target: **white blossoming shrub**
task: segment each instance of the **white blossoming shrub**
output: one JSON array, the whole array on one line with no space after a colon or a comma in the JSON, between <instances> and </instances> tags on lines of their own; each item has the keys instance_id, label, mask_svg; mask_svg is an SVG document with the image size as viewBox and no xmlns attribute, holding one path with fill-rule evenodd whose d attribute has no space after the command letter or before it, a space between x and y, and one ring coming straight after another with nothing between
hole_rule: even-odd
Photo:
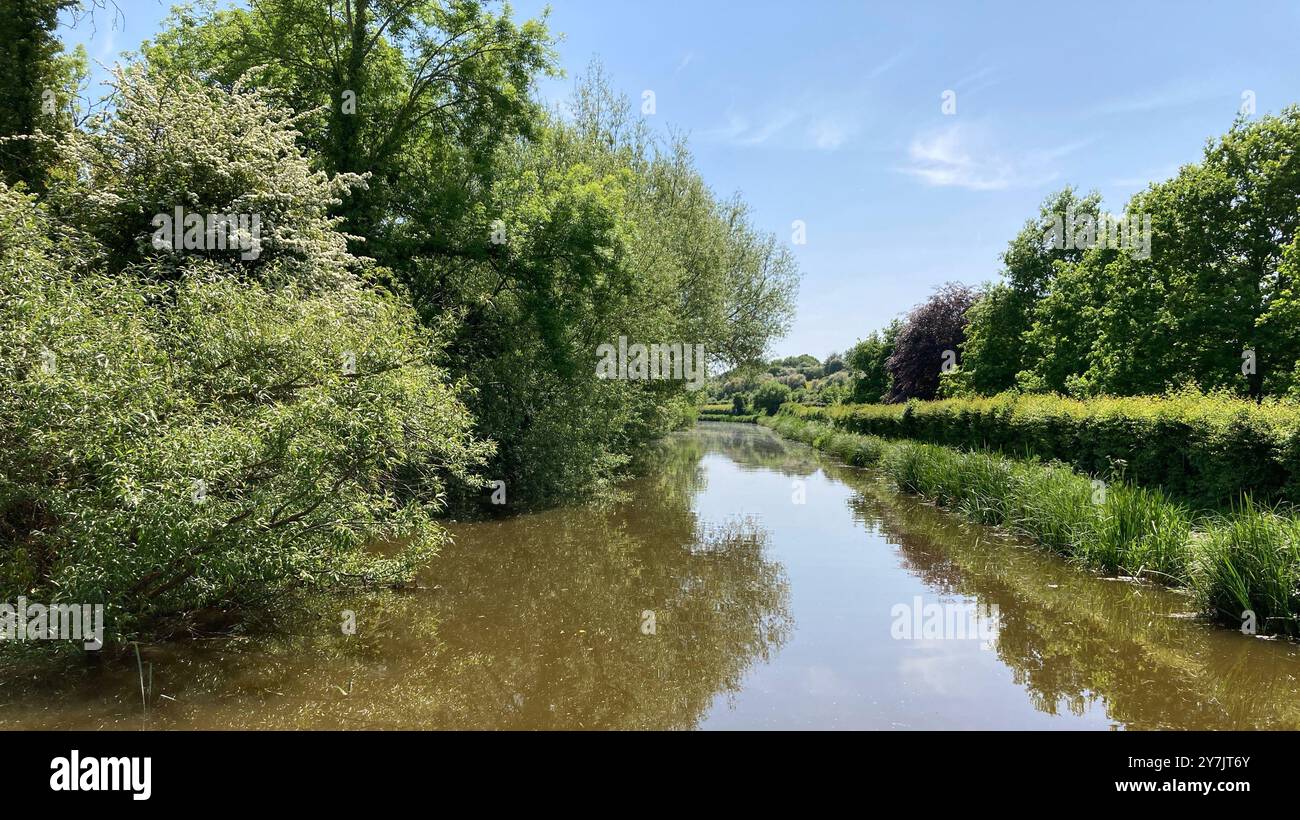
<instances>
[{"instance_id":1,"label":"white blossoming shrub","mask_svg":"<svg viewBox=\"0 0 1300 820\"><path fill-rule=\"evenodd\" d=\"M242 271L266 281L293 281L317 287L347 286L358 261L348 253L348 237L336 230L339 221L329 210L365 179L352 173L332 176L313 169L295 141L297 116L274 105L262 91L237 84L229 92L183 76L163 76L139 65L117 73L117 106L112 116L83 131L70 132L60 148L61 165L47 195L57 217L98 241L112 270L149 262L168 276L200 259L237 262ZM232 215L256 224L258 237L240 237L256 251L158 248L158 219L175 219L178 208L184 216ZM185 225L173 223L171 233L184 236Z\"/></svg>"},{"instance_id":2,"label":"white blossoming shrub","mask_svg":"<svg viewBox=\"0 0 1300 820\"><path fill-rule=\"evenodd\" d=\"M342 185L312 172L293 146L291 123L270 111L253 92L218 92L192 85L163 89L142 73L126 76L119 116L92 139L75 138L66 155L95 161L63 179L52 209L0 186L0 598L106 604L111 637L121 639L198 610L262 611L295 590L346 583L401 584L444 537L433 519L449 479L469 482L492 447L470 436L472 420L443 371L433 363L440 341L419 323L406 300L370 287L359 275L325 209ZM156 252L148 246L148 214L178 198L196 209L261 209L267 249L254 263L221 253ZM109 263L129 245L134 260L126 266Z\"/></svg>"}]
</instances>

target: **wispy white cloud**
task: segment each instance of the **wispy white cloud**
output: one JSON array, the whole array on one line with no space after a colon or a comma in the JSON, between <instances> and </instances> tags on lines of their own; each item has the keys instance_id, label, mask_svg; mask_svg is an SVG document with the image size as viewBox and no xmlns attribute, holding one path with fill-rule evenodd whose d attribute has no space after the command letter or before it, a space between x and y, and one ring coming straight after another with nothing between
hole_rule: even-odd
<instances>
[{"instance_id":1,"label":"wispy white cloud","mask_svg":"<svg viewBox=\"0 0 1300 820\"><path fill-rule=\"evenodd\" d=\"M1048 162L1063 158L1078 151L1092 143L1094 139L1086 138L1065 143L1044 149L1031 151L1028 155L1031 160L1038 162Z\"/></svg>"},{"instance_id":2,"label":"wispy white cloud","mask_svg":"<svg viewBox=\"0 0 1300 820\"><path fill-rule=\"evenodd\" d=\"M883 62L877 65L867 73L866 79L874 79L884 74L890 70L903 60L908 54L907 50L903 50L898 52Z\"/></svg>"},{"instance_id":3,"label":"wispy white cloud","mask_svg":"<svg viewBox=\"0 0 1300 820\"><path fill-rule=\"evenodd\" d=\"M107 29L104 36L103 43L98 52L99 59L106 59L114 56L114 49L116 41L116 26L112 26Z\"/></svg>"},{"instance_id":4,"label":"wispy white cloud","mask_svg":"<svg viewBox=\"0 0 1300 820\"><path fill-rule=\"evenodd\" d=\"M998 84L995 79L996 69L991 66L985 66L967 75L962 77L952 84L952 89L964 94L973 93Z\"/></svg>"},{"instance_id":5,"label":"wispy white cloud","mask_svg":"<svg viewBox=\"0 0 1300 820\"><path fill-rule=\"evenodd\" d=\"M813 149L823 151L834 151L846 144L859 130L856 117L837 114L806 114L791 108L784 108L761 119L756 120L732 111L727 112L727 124L704 132L699 135L704 140L740 147L755 147L774 144L787 149Z\"/></svg>"},{"instance_id":6,"label":"wispy white cloud","mask_svg":"<svg viewBox=\"0 0 1300 820\"><path fill-rule=\"evenodd\" d=\"M844 95L836 95L832 100L826 88L806 93L760 115L746 115L730 109L726 113L726 124L700 133L700 139L740 147L751 147L776 144L785 149L835 151L844 146L860 132L862 125L861 112L850 109L845 103ZM879 78L907 60L911 49L901 49L866 71L865 78L869 80ZM689 64L694 54L687 54L679 64L678 71ZM863 84L858 80L854 80L858 89Z\"/></svg>"},{"instance_id":7,"label":"wispy white cloud","mask_svg":"<svg viewBox=\"0 0 1300 820\"><path fill-rule=\"evenodd\" d=\"M963 122L918 135L911 140L908 149L909 164L901 170L934 187L956 187L980 191L996 190L1042 184L1059 176L1054 162L1086 146L1088 139L1045 148L1018 152L1013 156L998 148L999 142L989 127Z\"/></svg>"},{"instance_id":8,"label":"wispy white cloud","mask_svg":"<svg viewBox=\"0 0 1300 820\"><path fill-rule=\"evenodd\" d=\"M727 125L705 132L700 136L707 140L725 143L736 146L750 147L764 144L783 131L798 118L796 113L786 109L759 123L752 123L749 118L729 111L727 115Z\"/></svg>"},{"instance_id":9,"label":"wispy white cloud","mask_svg":"<svg viewBox=\"0 0 1300 820\"><path fill-rule=\"evenodd\" d=\"M953 86L959 88L966 86L971 85L992 75L995 70L990 66L984 66L974 72L959 79Z\"/></svg>"},{"instance_id":10,"label":"wispy white cloud","mask_svg":"<svg viewBox=\"0 0 1300 820\"><path fill-rule=\"evenodd\" d=\"M693 52L687 52L681 59L675 69L674 75L678 74L689 66L693 61L695 56Z\"/></svg>"},{"instance_id":11,"label":"wispy white cloud","mask_svg":"<svg viewBox=\"0 0 1300 820\"><path fill-rule=\"evenodd\" d=\"M852 126L834 118L820 118L810 123L807 129L807 135L810 142L818 150L833 151L841 147L850 137L856 129Z\"/></svg>"},{"instance_id":12,"label":"wispy white cloud","mask_svg":"<svg viewBox=\"0 0 1300 820\"><path fill-rule=\"evenodd\" d=\"M1222 90L1211 88L1209 83L1201 82L1188 82L1151 90L1138 94L1107 100L1086 110L1086 115L1111 115L1143 113L1191 105L1225 95Z\"/></svg>"},{"instance_id":13,"label":"wispy white cloud","mask_svg":"<svg viewBox=\"0 0 1300 820\"><path fill-rule=\"evenodd\" d=\"M1009 162L985 155L977 157L968 145L969 137L961 125L955 124L949 128L914 138L908 148L910 163L904 170L930 185L938 187L959 187L974 190L994 190L1007 187L1016 174Z\"/></svg>"}]
</instances>

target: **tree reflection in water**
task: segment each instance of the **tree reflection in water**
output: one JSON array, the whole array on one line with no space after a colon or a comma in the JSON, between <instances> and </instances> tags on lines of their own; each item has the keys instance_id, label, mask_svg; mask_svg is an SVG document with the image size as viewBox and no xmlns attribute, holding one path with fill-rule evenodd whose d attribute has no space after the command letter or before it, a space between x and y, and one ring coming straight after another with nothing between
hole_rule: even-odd
<instances>
[{"instance_id":1,"label":"tree reflection in water","mask_svg":"<svg viewBox=\"0 0 1300 820\"><path fill-rule=\"evenodd\" d=\"M1300 728L1300 647L1249 638L1190 619L1190 601L1171 591L1097 577L994 530L975 525L891 489L878 473L843 466L761 428L722 423L671 436L641 457L645 478L626 485L623 501L453 527L457 539L424 571L419 589L320 600L272 633L141 647L143 662L152 665L153 692L143 716L134 655L61 674L39 674L29 664L0 671L0 727L133 727L692 728L737 696L748 675L783 648L793 631L787 564L801 586L801 645L774 664L732 725L763 725L774 713L813 725L916 725L917 714L986 725L1031 725L1026 716L1059 715L1061 725L1117 725L1134 728ZM902 670L919 649L891 639L882 618L902 589L910 596L918 580L941 597L962 596L998 609L1000 628L987 663L960 663L947 672L951 688L913 688ZM743 517L707 521L697 508L731 510L737 496L757 505L765 523ZM824 507L786 505L789 478L805 479ZM842 680L845 689L820 696L808 680ZM343 635L339 626L345 608L357 612L357 634ZM948 646L924 650L970 660Z\"/></svg>"},{"instance_id":2,"label":"tree reflection in water","mask_svg":"<svg viewBox=\"0 0 1300 820\"><path fill-rule=\"evenodd\" d=\"M692 728L703 718L716 697L734 695L753 662L769 659L789 635L788 586L781 566L763 557L767 534L749 519L709 525L698 521L690 505L705 482L700 460L719 443L679 435L648 455L649 476L630 485L623 501L612 506L571 508L491 522L454 526L455 541L424 571L419 590L316 601L307 613L280 624L277 633L142 647L142 658L151 666L155 692L143 716L134 656L73 673L33 677L22 668L2 677L9 695L0 706L0 725L8 727L165 727ZM342 635L340 611L356 611L356 635Z\"/></svg>"},{"instance_id":3,"label":"tree reflection in water","mask_svg":"<svg viewBox=\"0 0 1300 820\"><path fill-rule=\"evenodd\" d=\"M1133 729L1182 728L1186 729L1300 728L1300 667L1295 646L1250 638L1194 620L1190 601L1179 593L1116 579L1103 579L986 527L970 524L916 499L896 493L871 473L828 463L830 475L859 489L849 503L857 519L877 527L898 550L904 565L939 593L974 597L980 605L997 605L1001 621L995 650L1039 711L1057 715L1063 709L1079 716L1098 702L1115 723Z\"/></svg>"}]
</instances>

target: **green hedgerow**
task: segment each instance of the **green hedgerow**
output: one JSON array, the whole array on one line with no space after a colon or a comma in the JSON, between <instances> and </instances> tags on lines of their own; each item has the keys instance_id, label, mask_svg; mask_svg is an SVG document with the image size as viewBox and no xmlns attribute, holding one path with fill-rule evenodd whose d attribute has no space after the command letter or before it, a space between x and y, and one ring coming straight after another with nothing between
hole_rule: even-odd
<instances>
[{"instance_id":1,"label":"green hedgerow","mask_svg":"<svg viewBox=\"0 0 1300 820\"><path fill-rule=\"evenodd\" d=\"M891 405L785 406L781 414L832 425L849 432L891 439L909 439L969 450L990 449L1012 456L1030 456L1061 462L1089 475L1121 476L1129 483L1162 490L1200 509L1226 508L1243 490L1262 500L1300 503L1300 403L1271 399L1260 404L1219 394L1207 395L1186 391L1160 397L1099 398L1085 401L1047 395L1006 394L985 398L962 398Z\"/></svg>"}]
</instances>

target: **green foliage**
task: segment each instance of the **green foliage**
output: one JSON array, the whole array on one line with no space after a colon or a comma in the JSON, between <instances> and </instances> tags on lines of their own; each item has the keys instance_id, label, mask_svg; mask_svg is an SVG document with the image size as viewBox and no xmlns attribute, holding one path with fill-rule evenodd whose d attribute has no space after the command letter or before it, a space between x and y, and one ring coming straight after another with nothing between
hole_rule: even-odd
<instances>
[{"instance_id":1,"label":"green foliage","mask_svg":"<svg viewBox=\"0 0 1300 820\"><path fill-rule=\"evenodd\" d=\"M618 473L631 454L670 427L662 409L672 401L686 401L684 381L602 381L595 376L595 348L625 335L630 343L680 342L703 345L709 360L733 366L761 353L788 316L795 280L792 258L749 227L744 205L716 200L704 185L683 144L656 145L643 123L631 121L628 101L611 93L603 77L595 75L579 87L570 123L549 121L534 142L513 147L498 158L504 172L482 207L464 226L463 243L493 248L485 259L402 267L405 278L426 316L463 312L467 319L452 344L452 367L480 389L472 408L484 431L502 444L494 469L517 487L516 498L532 506L574 497ZM505 243L488 244L494 216L507 233Z\"/></svg>"},{"instance_id":2,"label":"green foliage","mask_svg":"<svg viewBox=\"0 0 1300 820\"><path fill-rule=\"evenodd\" d=\"M990 395L1014 388L1018 372L1023 368L1023 335L1028 328L1025 315L1027 306L1025 296L1006 283L989 286L966 313L967 326L960 367L957 371L944 374L942 394L945 398L960 395Z\"/></svg>"},{"instance_id":3,"label":"green foliage","mask_svg":"<svg viewBox=\"0 0 1300 820\"><path fill-rule=\"evenodd\" d=\"M348 271L355 266L319 209L333 181L304 173L302 156L286 156L264 176L300 183L280 190L275 237L311 236L321 247L276 255L260 266L235 259L197 258L177 266L168 252L146 257L121 270L110 244L127 232L97 228L134 225L129 218L159 206L151 188L121 170L151 167L123 159L150 156L150 132L129 123L161 89L145 71L125 76L118 139L89 146L106 164L86 179L120 184L73 218L64 201L77 183L65 182L51 210L6 188L0 190L0 354L7 388L0 392L0 598L106 603L111 637L125 638L169 616L205 608L261 609L302 588L346 583L397 584L407 579L444 538L433 520L449 481L478 483L471 472L492 449L471 435L472 420L445 372L435 364L441 343L400 296L376 291ZM224 123L220 142L177 139L166 161L189 170L254 139L290 145L287 119L261 116L258 96L238 90L180 95L156 111L158 134L180 134L179 123ZM231 172L229 196L236 202L259 196L262 182ZM89 141L75 136L64 149L71 162L86 158ZM402 545L382 556L369 548L377 541Z\"/></svg>"},{"instance_id":4,"label":"green foliage","mask_svg":"<svg viewBox=\"0 0 1300 820\"><path fill-rule=\"evenodd\" d=\"M775 380L771 380L763 383L755 393L753 401L754 408L763 412L768 415L774 415L784 402L789 400L791 393L790 387Z\"/></svg>"},{"instance_id":5,"label":"green foliage","mask_svg":"<svg viewBox=\"0 0 1300 820\"><path fill-rule=\"evenodd\" d=\"M1232 514L1219 519L1200 543L1194 563L1193 583L1204 606L1225 621L1241 620L1249 610L1255 614L1259 630L1300 636L1300 520L1280 515L1246 498Z\"/></svg>"},{"instance_id":6,"label":"green foliage","mask_svg":"<svg viewBox=\"0 0 1300 820\"><path fill-rule=\"evenodd\" d=\"M315 169L296 143L297 116L277 106L268 92L237 83L228 91L208 87L191 78L171 76L142 65L116 74L118 103L112 117L92 130L71 132L61 143L59 172L50 185L46 201L58 220L94 240L103 264L111 272L146 263L157 278L175 279L185 265L203 261L237 261L240 273L270 283L298 283L314 287L348 287L360 262L349 254L346 237L338 231L340 220L329 212L351 189L365 184L359 175L330 175ZM257 252L244 259L238 249L161 252L154 245L155 215L173 216L176 207L195 214L245 214L259 217Z\"/></svg>"},{"instance_id":7,"label":"green foliage","mask_svg":"<svg viewBox=\"0 0 1300 820\"><path fill-rule=\"evenodd\" d=\"M745 405L736 404L736 412L747 413L756 390L767 381L775 381L790 388L790 400L819 404L841 404L850 398L854 376L838 353L830 353L825 364L807 354L776 359L761 365L746 363L711 380L708 386L709 395L720 399L740 397Z\"/></svg>"},{"instance_id":8,"label":"green foliage","mask_svg":"<svg viewBox=\"0 0 1300 820\"><path fill-rule=\"evenodd\" d=\"M543 20L513 21L508 6L498 12L479 0L360 0L347 4L325 4L309 0L254 0L245 8L217 9L212 2L176 8L158 36L141 50L149 62L170 74L197 77L228 88L249 70L280 104L302 115L301 144L332 173L370 173L370 183L340 207L348 232L366 237L368 251L386 265L411 251L410 242L427 240L437 244L447 213L469 209L471 191L491 184L494 174L490 156L501 146L532 132L539 111L529 94L535 74L554 74L552 40ZM415 236L395 218L399 214L426 229Z\"/></svg>"},{"instance_id":9,"label":"green foliage","mask_svg":"<svg viewBox=\"0 0 1300 820\"><path fill-rule=\"evenodd\" d=\"M1044 238L1058 224L1063 232L1072 230L1070 221L1100 216L1101 196L1095 192L1081 198L1071 187L1049 195L1041 204L1036 218L1028 220L1003 253L1004 281L989 288L967 314L968 324L961 364L962 375L945 395L969 392L988 395L1011 389L1020 382L1022 371L1049 361L1058 361L1063 352L1057 347L1080 341L1078 336L1046 340L1033 336L1036 306L1055 292L1057 281L1085 256L1085 249L1053 245ZM1062 320L1075 322L1084 311L1079 304L1063 306ZM1063 391L1064 375L1049 384Z\"/></svg>"},{"instance_id":10,"label":"green foliage","mask_svg":"<svg viewBox=\"0 0 1300 820\"><path fill-rule=\"evenodd\" d=\"M759 416L756 414L740 414L709 412L701 412L696 419L700 421L747 423L754 423Z\"/></svg>"},{"instance_id":11,"label":"green foliage","mask_svg":"<svg viewBox=\"0 0 1300 820\"><path fill-rule=\"evenodd\" d=\"M532 507L578 498L607 486L650 439L690 418L692 404L681 381L630 382L596 379L596 348L624 336L632 343L703 344L710 364L734 367L757 359L789 322L798 277L792 256L772 238L755 232L740 199L718 199L702 180L684 143L657 139L597 70L579 83L566 115L543 112L531 92L536 77L557 73L545 19L514 22L507 8L472 0L454 2L369 0L355 13L305 0L255 0L247 10L180 9L143 53L157 70L226 86L249 70L270 96L295 112L302 146L327 171L368 175L365 189L356 188L329 212L366 241L350 244L393 273L429 326L448 328L445 367L474 388L467 396L479 432L500 444L486 472L509 485L512 506ZM344 110L352 93L357 114Z\"/></svg>"},{"instance_id":12,"label":"green foliage","mask_svg":"<svg viewBox=\"0 0 1300 820\"><path fill-rule=\"evenodd\" d=\"M907 438L966 449L993 449L1014 455L1032 455L1065 463L1090 474L1121 475L1137 485L1161 489L1202 509L1228 506L1243 490L1262 498L1300 503L1300 406L1289 402L1269 401L1259 404L1226 396L1185 392L1162 397L1107 398L1083 401L1053 396L1016 394L891 405L848 405L837 407L788 407L786 411L804 419L824 421L854 432L893 438Z\"/></svg>"},{"instance_id":13,"label":"green foliage","mask_svg":"<svg viewBox=\"0 0 1300 820\"><path fill-rule=\"evenodd\" d=\"M884 401L892 386L892 379L886 366L887 361L893 353L895 341L902 326L901 321L895 320L883 331L872 331L866 339L860 341L845 354L848 365L856 374L851 391L851 401L858 403L874 403Z\"/></svg>"},{"instance_id":14,"label":"green foliage","mask_svg":"<svg viewBox=\"0 0 1300 820\"><path fill-rule=\"evenodd\" d=\"M1182 507L1172 502L1161 491L1118 484L1106 489L1103 515L1090 521L1090 527L1077 546L1076 555L1088 563L1112 571L1122 570L1136 576L1146 575L1164 578L1180 584L1185 577L1191 525L1189 516Z\"/></svg>"},{"instance_id":15,"label":"green foliage","mask_svg":"<svg viewBox=\"0 0 1300 820\"><path fill-rule=\"evenodd\" d=\"M73 97L77 84L84 76L86 60L84 50L80 48L72 55L65 55L55 33L60 13L78 6L77 0L7 0L0 8L0 29L5 35L0 41L0 181L12 186L22 183L30 190L42 190L52 157L50 137L65 133L73 127Z\"/></svg>"},{"instance_id":16,"label":"green foliage","mask_svg":"<svg viewBox=\"0 0 1300 820\"><path fill-rule=\"evenodd\" d=\"M584 496L609 485L654 436L694 421L699 403L682 380L622 381L596 377L597 346L615 342L703 345L707 366L747 367L790 322L798 272L790 252L753 228L743 201L717 197L700 176L683 141L658 139L598 72L580 83L567 115L542 111L532 90L537 76L557 73L544 20L514 21L509 8L471 0L363 0L343 7L296 0L255 0L246 7L218 10L213 2L179 8L136 63L119 75L111 112L73 130L67 95L77 79L77 58L62 58L49 34L60 2L23 1L2 13L24 40L0 55L13 66L3 136L46 130L59 140L3 142L4 147L50 146L49 163L8 159L43 196L39 203L4 188L0 320L0 356L16 389L0 399L4 453L0 458L0 527L7 552L0 573L5 588L108 603L115 636L146 629L160 617L202 608L258 608L299 587L345 582L398 583L441 542L433 518L448 501L481 498L482 475L507 482L512 503L531 507ZM157 215L244 214L259 218L257 254L213 248L176 251L154 247ZM57 87L57 123L31 123L38 75ZM381 556L366 549L376 543L401 544ZM801 380L825 375L815 359Z\"/></svg>"},{"instance_id":17,"label":"green foliage","mask_svg":"<svg viewBox=\"0 0 1300 820\"><path fill-rule=\"evenodd\" d=\"M827 405L844 403L850 400L853 382L853 377L847 369L839 369L805 389L805 400L813 400L818 403Z\"/></svg>"},{"instance_id":18,"label":"green foliage","mask_svg":"<svg viewBox=\"0 0 1300 820\"><path fill-rule=\"evenodd\" d=\"M859 381L852 400L863 403L918 398L991 395L1014 389L1087 397L1105 395L1150 395L1187 387L1259 397L1300 393L1300 311L1295 294L1300 242L1300 107L1292 106L1275 115L1238 120L1226 134L1207 145L1201 162L1184 165L1173 179L1153 184L1130 200L1124 213L1136 230L1150 222L1149 238L1135 230L1136 247L1118 248L1081 225L1105 217L1097 192L1081 196L1071 187L1049 195L1003 253L1003 282L988 286L965 314L964 341L948 329L945 310L909 324L908 347L920 353L894 353L894 373L908 372L907 384L892 384L881 394L876 362L883 339L873 335L857 349ZM939 376L933 360L941 345L956 351L961 343L959 369ZM1246 351L1251 351L1255 373L1242 366Z\"/></svg>"},{"instance_id":19,"label":"green foliage","mask_svg":"<svg viewBox=\"0 0 1300 820\"><path fill-rule=\"evenodd\" d=\"M987 395L1016 387L1082 396L1155 394L1189 385L1256 397L1285 395L1293 388L1300 357L1300 336L1294 304L1295 264L1287 256L1300 231L1300 108L1293 106L1274 116L1238 120L1226 134L1208 145L1200 162L1184 165L1174 178L1150 186L1132 198L1125 209L1128 219L1151 219L1150 245L1135 250L1098 246L1085 249L1056 248L1044 238L1052 221L1071 207L1077 216L1098 216L1101 206L1096 193L1080 200L1070 188L1049 198L1004 254L1006 284L995 286L971 311L962 369L969 372L953 387ZM1255 373L1242 372L1243 352L1254 351Z\"/></svg>"},{"instance_id":20,"label":"green foliage","mask_svg":"<svg viewBox=\"0 0 1300 820\"><path fill-rule=\"evenodd\" d=\"M775 375L779 375L786 370L800 371L810 369L821 369L821 363L817 358L809 354L800 354L779 359L773 360L770 364L769 372Z\"/></svg>"}]
</instances>

